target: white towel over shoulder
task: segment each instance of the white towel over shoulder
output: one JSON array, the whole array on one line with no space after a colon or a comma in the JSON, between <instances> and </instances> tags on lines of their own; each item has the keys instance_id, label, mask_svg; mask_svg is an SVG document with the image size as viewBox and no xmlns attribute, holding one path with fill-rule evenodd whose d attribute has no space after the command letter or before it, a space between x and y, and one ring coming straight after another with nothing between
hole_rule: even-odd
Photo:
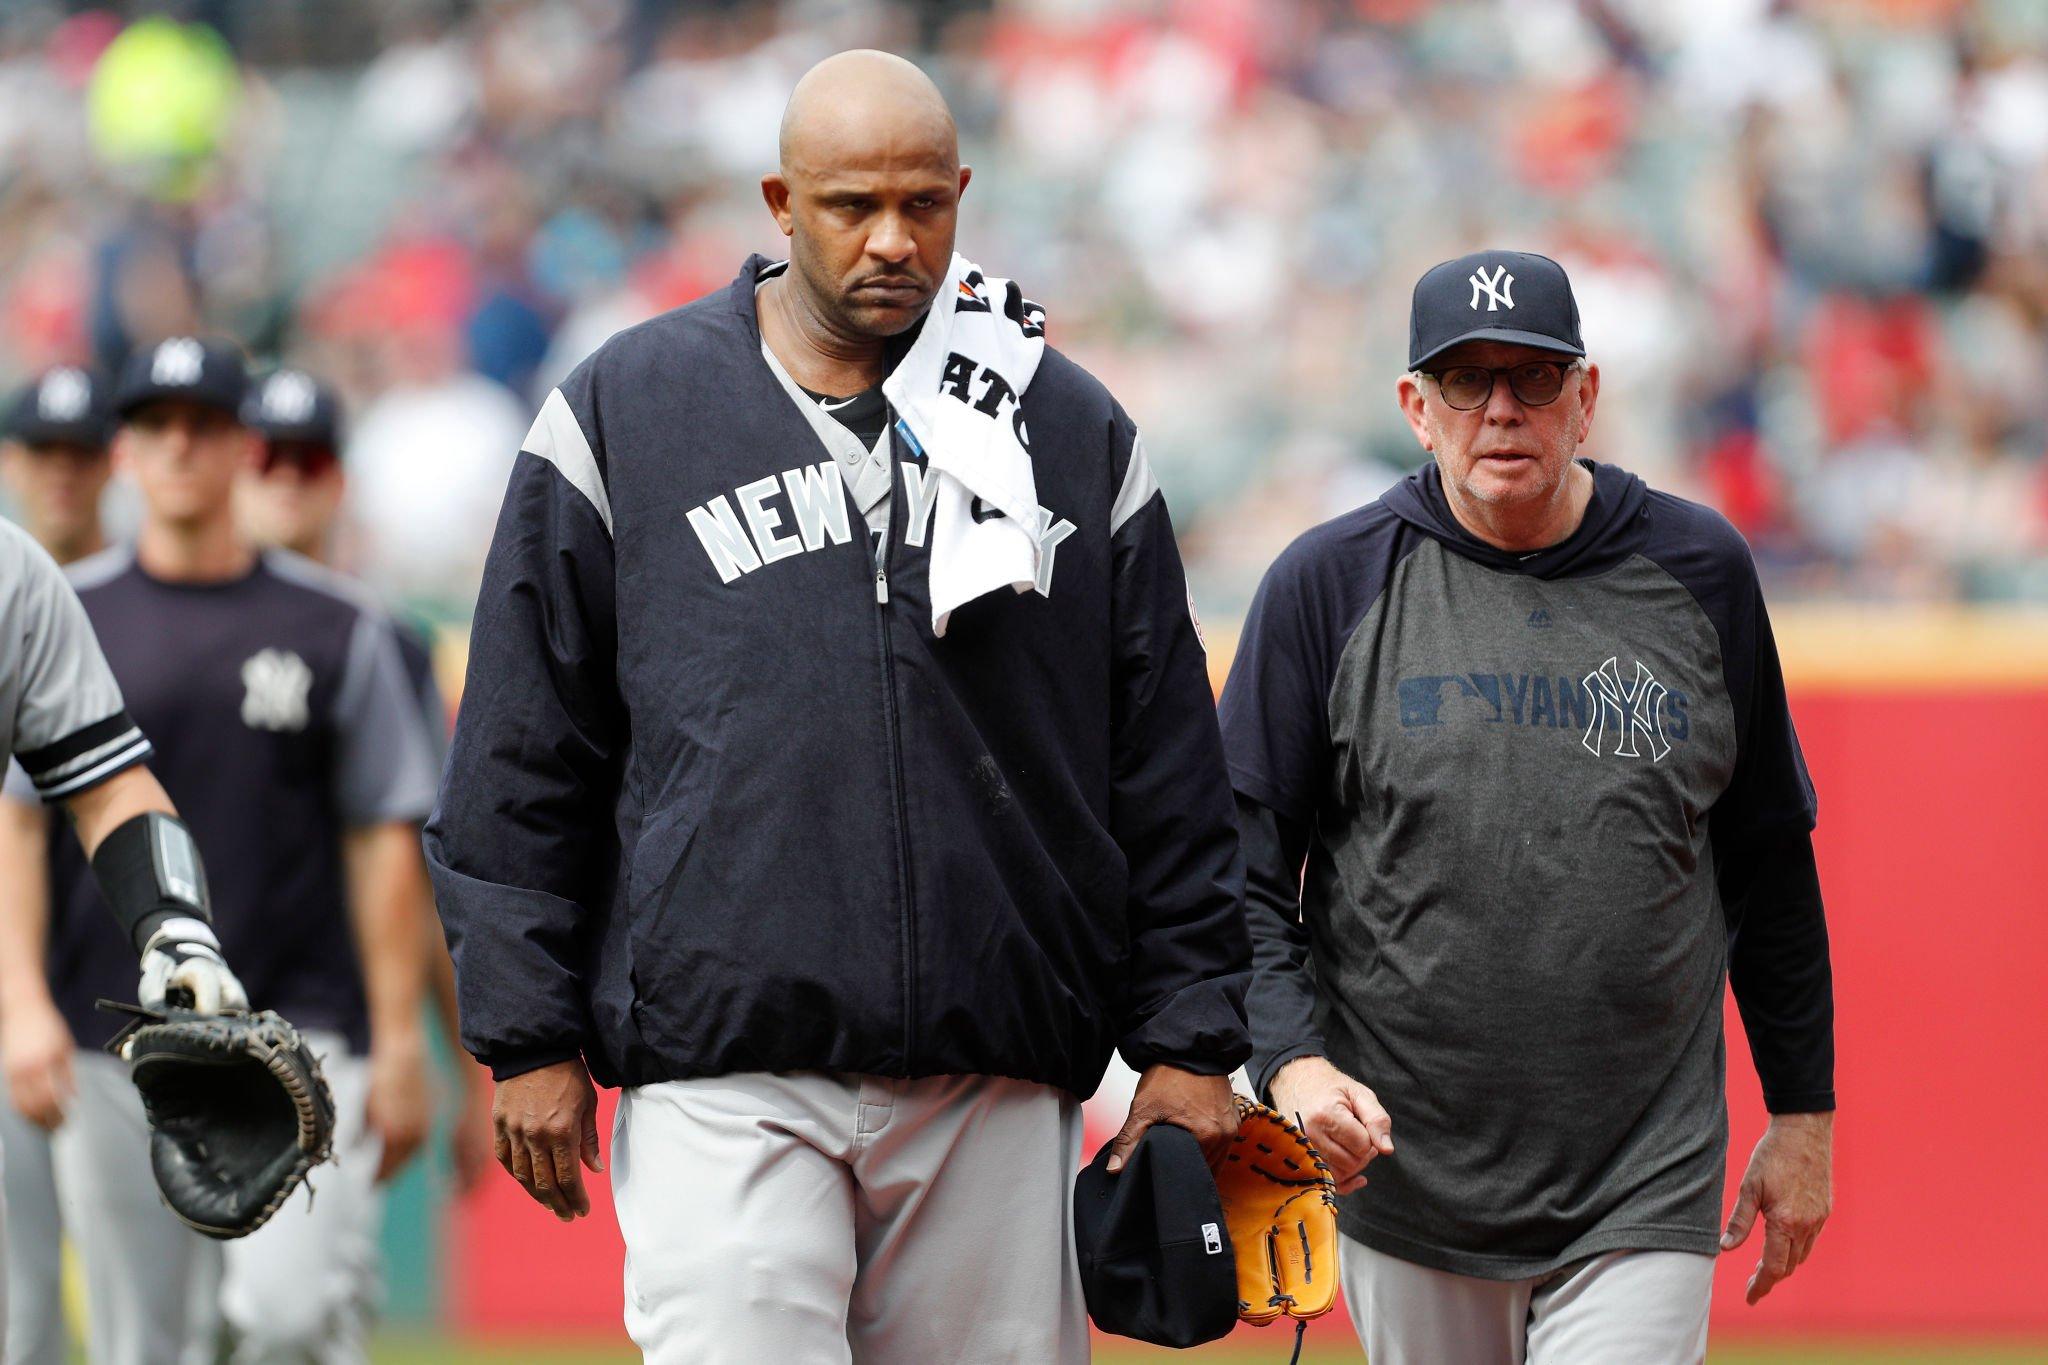
<instances>
[{"instance_id":1,"label":"white towel over shoulder","mask_svg":"<svg viewBox=\"0 0 2048 1365\"><path fill-rule=\"evenodd\" d=\"M882 385L883 391L937 481L929 575L933 633L943 638L953 609L997 588L1029 591L1037 578L1043 518L1018 400L1028 387L1044 352L1043 311L1023 298L1015 282L985 278L973 263L956 253L919 336Z\"/></svg>"}]
</instances>

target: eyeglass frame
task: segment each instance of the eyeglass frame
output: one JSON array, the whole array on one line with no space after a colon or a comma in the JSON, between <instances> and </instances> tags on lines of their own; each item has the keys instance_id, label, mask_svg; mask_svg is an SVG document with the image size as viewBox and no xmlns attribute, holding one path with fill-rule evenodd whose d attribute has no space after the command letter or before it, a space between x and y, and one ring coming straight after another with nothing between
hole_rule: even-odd
<instances>
[{"instance_id":1,"label":"eyeglass frame","mask_svg":"<svg viewBox=\"0 0 2048 1365\"><path fill-rule=\"evenodd\" d=\"M1465 412L1483 410L1490 401L1499 377L1527 365L1555 366L1559 372L1557 393L1542 402L1533 402L1523 397L1509 378L1510 391L1518 402L1527 407L1549 407L1562 395L1565 376L1573 371L1585 372L1589 366L1585 356L1573 356L1567 361L1541 360L1524 360L1510 366L1492 367L1466 363L1448 366L1446 370L1484 370L1488 375L1488 389L1478 402L1468 407L1460 407L1450 401L1443 391L1442 370L1416 369L1411 373L1427 377L1436 382L1439 394L1451 410Z\"/></svg>"}]
</instances>

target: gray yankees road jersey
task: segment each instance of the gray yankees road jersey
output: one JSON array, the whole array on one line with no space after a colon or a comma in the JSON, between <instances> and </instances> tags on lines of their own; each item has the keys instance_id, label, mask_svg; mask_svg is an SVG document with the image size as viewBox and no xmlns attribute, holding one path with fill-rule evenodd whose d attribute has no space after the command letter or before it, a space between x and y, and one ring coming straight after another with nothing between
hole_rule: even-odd
<instances>
[{"instance_id":1,"label":"gray yankees road jersey","mask_svg":"<svg viewBox=\"0 0 2048 1365\"><path fill-rule=\"evenodd\" d=\"M78 598L51 557L19 527L0 520L0 759L14 754L45 801L72 797L150 756L150 744L127 715L120 692Z\"/></svg>"}]
</instances>

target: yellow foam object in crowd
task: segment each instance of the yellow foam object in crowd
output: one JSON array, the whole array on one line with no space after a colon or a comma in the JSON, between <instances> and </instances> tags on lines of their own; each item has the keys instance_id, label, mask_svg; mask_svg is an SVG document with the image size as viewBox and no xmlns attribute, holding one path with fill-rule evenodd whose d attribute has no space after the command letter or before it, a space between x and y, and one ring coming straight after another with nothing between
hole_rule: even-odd
<instances>
[{"instance_id":1,"label":"yellow foam object in crowd","mask_svg":"<svg viewBox=\"0 0 2048 1365\"><path fill-rule=\"evenodd\" d=\"M112 167L145 173L153 191L171 197L185 197L196 189L200 172L218 149L240 97L241 83L234 59L220 36L204 24L182 24L157 15L131 23L108 45L93 68L87 98L90 134L95 153Z\"/></svg>"}]
</instances>

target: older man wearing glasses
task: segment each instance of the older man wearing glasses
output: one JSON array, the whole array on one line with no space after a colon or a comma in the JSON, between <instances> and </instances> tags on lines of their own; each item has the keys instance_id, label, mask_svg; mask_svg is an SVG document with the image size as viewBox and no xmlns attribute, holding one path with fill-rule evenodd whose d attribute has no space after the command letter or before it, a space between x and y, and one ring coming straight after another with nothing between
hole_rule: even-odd
<instances>
[{"instance_id":1,"label":"older man wearing glasses","mask_svg":"<svg viewBox=\"0 0 2048 1365\"><path fill-rule=\"evenodd\" d=\"M1747 1293L1753 1304L1807 1257L1829 1209L1833 1072L1831 972L1811 835L1816 813L1753 563L1741 536L1715 512L1650 489L1623 469L1578 458L1600 394L1565 271L1537 255L1488 250L1435 266L1416 285L1400 406L1432 462L1376 502L1306 533L1282 555L1258 590L1221 706L1246 855L1256 974L1249 998L1256 1086L1284 1111L1300 1114L1342 1182L1343 1285L1372 1363L1699 1361L1704 1356L1714 1255L1743 1243L1761 1213L1765 1244ZM1721 1000L1731 980L1772 1116L1724 1227L1720 1217L1727 1140Z\"/></svg>"}]
</instances>

